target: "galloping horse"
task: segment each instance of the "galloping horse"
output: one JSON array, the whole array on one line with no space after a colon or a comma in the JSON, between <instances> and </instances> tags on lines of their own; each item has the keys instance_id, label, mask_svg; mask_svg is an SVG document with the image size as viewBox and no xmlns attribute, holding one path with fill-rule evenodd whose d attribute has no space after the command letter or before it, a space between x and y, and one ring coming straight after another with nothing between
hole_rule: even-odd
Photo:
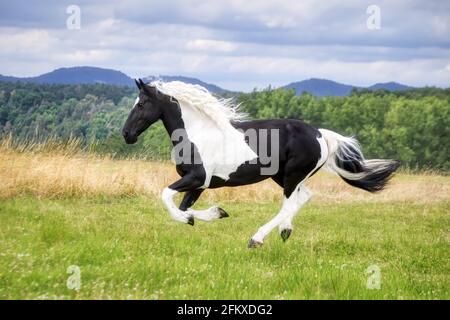
<instances>
[{"instance_id":1,"label":"galloping horse","mask_svg":"<svg viewBox=\"0 0 450 320\"><path fill-rule=\"evenodd\" d=\"M283 188L284 197L281 209L275 217L259 229L250 240L248 246L255 247L262 245L265 237L277 226L283 241L287 240L292 232L292 220L304 204L311 198L312 194L305 185L306 180L323 167L335 173L352 186L372 192L381 191L393 173L399 167L399 161L378 159L366 160L356 139L324 129L317 129L299 120L291 119L245 120L229 100L218 99L201 86L175 81L166 83L156 81L146 85L141 79L135 83L139 89L139 94L124 126L122 133L127 144L135 143L139 135L160 119L171 138L173 146L172 154L176 163L176 169L181 178L162 191L162 200L173 219L180 222L194 225L194 219L209 221L229 216L224 210L216 206L203 210L190 209L204 190L209 188L230 187L252 184L270 178ZM173 199L174 195L181 192L185 193L180 205L176 205ZM272 150L269 159L267 150Z\"/></svg>"}]
</instances>

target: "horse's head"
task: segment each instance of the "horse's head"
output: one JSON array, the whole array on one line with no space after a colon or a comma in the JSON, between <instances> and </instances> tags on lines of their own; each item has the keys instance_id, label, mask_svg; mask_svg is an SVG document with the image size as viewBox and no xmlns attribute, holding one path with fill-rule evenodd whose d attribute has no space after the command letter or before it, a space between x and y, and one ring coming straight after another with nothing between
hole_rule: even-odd
<instances>
[{"instance_id":1,"label":"horse's head","mask_svg":"<svg viewBox=\"0 0 450 320\"><path fill-rule=\"evenodd\" d=\"M148 127L161 118L164 106L167 102L169 97L163 94L155 87L147 85L140 79L139 81L135 80L136 84L139 89L139 94L122 130L122 133L127 144L134 144L137 140L138 136L148 128Z\"/></svg>"}]
</instances>

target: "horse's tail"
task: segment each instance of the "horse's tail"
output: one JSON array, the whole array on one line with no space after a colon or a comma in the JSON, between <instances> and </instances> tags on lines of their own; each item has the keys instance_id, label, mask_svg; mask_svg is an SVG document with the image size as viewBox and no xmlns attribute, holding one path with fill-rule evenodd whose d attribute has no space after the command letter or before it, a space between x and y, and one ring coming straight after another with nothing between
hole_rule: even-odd
<instances>
[{"instance_id":1,"label":"horse's tail","mask_svg":"<svg viewBox=\"0 0 450 320\"><path fill-rule=\"evenodd\" d=\"M329 130L323 129L319 129L327 144L328 148L328 157L325 163L324 167L329 170L337 174L345 181L352 186L366 190L370 192L374 192L381 191L385 186L394 172L399 167L400 162L395 160L377 159L365 160L358 141L352 137L345 137Z\"/></svg>"}]
</instances>

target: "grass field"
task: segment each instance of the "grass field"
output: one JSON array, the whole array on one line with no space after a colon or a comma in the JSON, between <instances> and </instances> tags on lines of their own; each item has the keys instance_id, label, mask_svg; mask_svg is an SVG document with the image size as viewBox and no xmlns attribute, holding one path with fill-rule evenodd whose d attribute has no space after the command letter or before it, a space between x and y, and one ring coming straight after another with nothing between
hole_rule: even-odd
<instances>
[{"instance_id":1,"label":"grass field","mask_svg":"<svg viewBox=\"0 0 450 320\"><path fill-rule=\"evenodd\" d=\"M267 238L263 247L251 250L246 245L252 234L278 211L281 191L270 182L252 186L206 192L196 207L202 208L218 203L230 213L231 217L210 223L196 222L194 227L173 222L159 200L160 190L177 177L171 165L134 160L119 161L70 151L16 150L4 142L0 148L0 298L7 299L83 299L87 298L100 299L324 299L450 299L450 177L433 174L420 175L398 174L384 193L373 195L348 187L336 177L321 174L313 178L310 185L316 196L295 219L293 236L284 244L275 231ZM71 274L67 272L70 265L78 266L81 272L80 290L69 289L66 284ZM367 289L367 283L371 275L366 271L376 265L380 271L380 289Z\"/></svg>"}]
</instances>

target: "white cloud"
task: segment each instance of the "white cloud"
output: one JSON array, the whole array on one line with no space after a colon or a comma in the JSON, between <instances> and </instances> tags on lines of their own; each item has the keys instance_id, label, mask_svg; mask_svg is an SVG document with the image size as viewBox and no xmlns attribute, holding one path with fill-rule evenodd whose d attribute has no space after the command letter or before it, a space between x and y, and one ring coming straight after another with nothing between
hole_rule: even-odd
<instances>
[{"instance_id":1,"label":"white cloud","mask_svg":"<svg viewBox=\"0 0 450 320\"><path fill-rule=\"evenodd\" d=\"M234 51L237 47L238 46L234 43L226 41L215 40L205 39L196 39L192 40L189 40L186 45L186 49L196 51L194 50L205 51L213 51L230 52Z\"/></svg>"},{"instance_id":2,"label":"white cloud","mask_svg":"<svg viewBox=\"0 0 450 320\"><path fill-rule=\"evenodd\" d=\"M79 64L84 65L96 62L102 62L106 61L111 58L112 52L108 50L98 50L95 49L91 50L78 50L71 52L60 54L55 54L51 55L51 58L56 60L65 61L70 64L75 63Z\"/></svg>"},{"instance_id":3,"label":"white cloud","mask_svg":"<svg viewBox=\"0 0 450 320\"><path fill-rule=\"evenodd\" d=\"M23 30L15 28L3 28L0 33L0 54L15 54L19 53L38 54L45 53L57 43L57 39L50 35L48 31L40 29L27 29Z\"/></svg>"}]
</instances>

